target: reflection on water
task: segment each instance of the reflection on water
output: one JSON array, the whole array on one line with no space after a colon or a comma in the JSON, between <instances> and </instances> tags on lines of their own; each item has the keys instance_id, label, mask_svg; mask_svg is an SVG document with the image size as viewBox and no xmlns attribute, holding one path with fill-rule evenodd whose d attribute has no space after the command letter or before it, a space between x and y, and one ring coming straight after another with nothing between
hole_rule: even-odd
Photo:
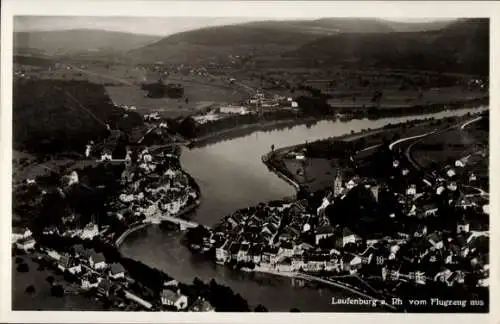
<instances>
[{"instance_id":1,"label":"reflection on water","mask_svg":"<svg viewBox=\"0 0 500 324\"><path fill-rule=\"evenodd\" d=\"M275 175L269 172L266 166L261 161L260 157L270 151L273 144L276 148L303 143L334 136L338 136L370 128L373 129L413 119L440 118L457 115L463 115L473 109L460 109L432 114L373 120L353 120L345 122L337 121L321 121L311 126L299 125L286 129L276 130L268 132L256 132L246 136L201 147L183 151L181 161L183 168L193 176L199 184L202 192L202 204L190 218L204 225L214 225L219 219L235 210L263 202L296 194L291 186Z\"/></svg>"},{"instance_id":2,"label":"reflection on water","mask_svg":"<svg viewBox=\"0 0 500 324\"><path fill-rule=\"evenodd\" d=\"M390 123L400 123L411 119L440 118L456 115L462 115L474 110L470 109L462 109L417 116L379 119L381 120L322 121L310 126L301 125L286 129L255 133L234 139L183 151L181 161L183 166L199 183L202 195L202 202L199 208L188 217L202 224L211 226L224 216L238 209L275 199L293 195L295 189L269 171L261 161L261 156L269 151L272 144L277 148L359 131L382 127ZM272 311L287 311L295 307L303 311L321 312L336 311L377 311L370 306L330 305L331 298L350 295L346 291L335 289L318 284L305 283L291 278L278 277L265 274L237 272L191 254L189 250L180 244L180 233L163 231L158 226L151 226L141 231L133 234L122 245L122 252L127 256L161 269L178 280L189 284L196 277L208 282L214 278L217 282L228 286L248 300L251 307L261 303Z\"/></svg>"}]
</instances>

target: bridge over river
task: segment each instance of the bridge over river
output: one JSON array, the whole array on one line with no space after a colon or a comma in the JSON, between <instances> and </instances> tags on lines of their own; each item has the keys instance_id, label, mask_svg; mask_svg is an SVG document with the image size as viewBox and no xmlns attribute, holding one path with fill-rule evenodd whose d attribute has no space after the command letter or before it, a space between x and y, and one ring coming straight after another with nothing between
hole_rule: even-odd
<instances>
[{"instance_id":1,"label":"bridge over river","mask_svg":"<svg viewBox=\"0 0 500 324\"><path fill-rule=\"evenodd\" d=\"M194 228L200 225L195 222L187 220L181 218L168 215L159 215L154 221L148 220L144 222L130 228L121 235L115 242L115 246L120 246L123 242L130 234L143 228L151 224L159 223L164 221L179 225L181 231L184 231L190 228ZM205 228L209 228L208 227L204 225Z\"/></svg>"}]
</instances>

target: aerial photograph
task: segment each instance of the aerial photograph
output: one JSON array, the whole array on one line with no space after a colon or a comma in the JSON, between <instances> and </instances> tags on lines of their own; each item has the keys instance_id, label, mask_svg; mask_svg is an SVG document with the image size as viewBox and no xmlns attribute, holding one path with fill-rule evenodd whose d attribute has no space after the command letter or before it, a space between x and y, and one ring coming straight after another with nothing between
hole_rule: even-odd
<instances>
[{"instance_id":1,"label":"aerial photograph","mask_svg":"<svg viewBox=\"0 0 500 324\"><path fill-rule=\"evenodd\" d=\"M329 15L314 18L55 16L14 16L13 35L11 294L12 311L214 312L489 313L489 130L490 18L409 19L337 17Z\"/></svg>"}]
</instances>

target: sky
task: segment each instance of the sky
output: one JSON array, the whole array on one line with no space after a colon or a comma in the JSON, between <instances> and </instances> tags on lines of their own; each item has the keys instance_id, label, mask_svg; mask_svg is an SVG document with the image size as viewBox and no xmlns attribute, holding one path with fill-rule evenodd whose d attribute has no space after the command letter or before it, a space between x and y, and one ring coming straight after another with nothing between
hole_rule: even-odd
<instances>
[{"instance_id":1,"label":"sky","mask_svg":"<svg viewBox=\"0 0 500 324\"><path fill-rule=\"evenodd\" d=\"M14 19L14 31L52 30L79 29L100 29L104 30L164 36L188 30L212 26L233 24L253 21L274 19L280 20L275 18L249 17L146 17L95 17L73 16L16 16ZM394 21L419 22L426 22L441 19L431 18L387 18Z\"/></svg>"}]
</instances>

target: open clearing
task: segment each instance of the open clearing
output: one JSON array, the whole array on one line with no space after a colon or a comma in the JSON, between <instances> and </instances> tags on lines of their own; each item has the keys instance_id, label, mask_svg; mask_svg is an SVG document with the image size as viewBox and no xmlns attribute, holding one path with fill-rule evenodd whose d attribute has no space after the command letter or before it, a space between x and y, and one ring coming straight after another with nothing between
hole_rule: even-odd
<instances>
[{"instance_id":1,"label":"open clearing","mask_svg":"<svg viewBox=\"0 0 500 324\"><path fill-rule=\"evenodd\" d=\"M53 276L57 282L63 282L62 276L56 274L46 268L42 270L38 270L38 264L31 260L31 257L24 255L21 257L26 264L28 264L29 272L18 272L16 269L15 256L13 256L12 265L12 309L17 311L22 310L78 310L85 311L83 310L96 311L103 310L102 303L93 301L93 300L80 295L68 294L62 297L58 297L52 296L50 291L51 285L45 280L49 276ZM35 292L31 294L25 292L26 287L30 285L34 286Z\"/></svg>"},{"instance_id":2,"label":"open clearing","mask_svg":"<svg viewBox=\"0 0 500 324\"><path fill-rule=\"evenodd\" d=\"M184 85L184 98L175 99L167 98L150 98L146 97L144 91L136 87L126 86L109 86L105 88L115 105L122 105L135 106L138 113L143 114L154 112L159 112L161 116L174 118L180 116L184 116L192 114L216 104L230 103L243 100L244 98L240 91L233 89L190 82L175 82Z\"/></svg>"}]
</instances>

